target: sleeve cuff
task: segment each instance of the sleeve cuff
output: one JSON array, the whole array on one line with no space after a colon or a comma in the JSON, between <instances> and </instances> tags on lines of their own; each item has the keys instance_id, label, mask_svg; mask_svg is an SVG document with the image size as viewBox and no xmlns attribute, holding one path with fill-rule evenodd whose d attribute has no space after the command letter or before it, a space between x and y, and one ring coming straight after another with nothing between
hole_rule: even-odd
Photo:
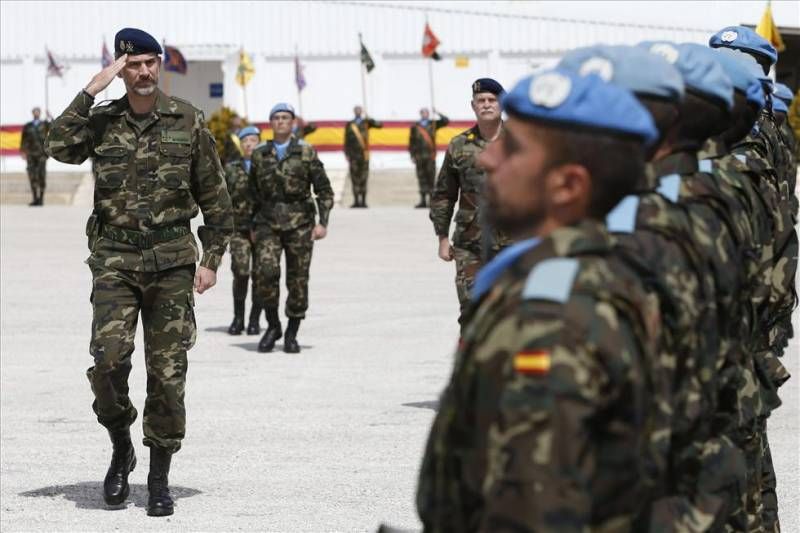
<instances>
[{"instance_id":1,"label":"sleeve cuff","mask_svg":"<svg viewBox=\"0 0 800 533\"><path fill-rule=\"evenodd\" d=\"M94 103L95 99L84 90L81 90L72 102L70 106L74 111L83 116L88 116L90 110Z\"/></svg>"},{"instance_id":2,"label":"sleeve cuff","mask_svg":"<svg viewBox=\"0 0 800 533\"><path fill-rule=\"evenodd\" d=\"M200 266L204 267L216 272L222 259L221 255L213 253L208 252L204 252L202 258L200 262Z\"/></svg>"}]
</instances>

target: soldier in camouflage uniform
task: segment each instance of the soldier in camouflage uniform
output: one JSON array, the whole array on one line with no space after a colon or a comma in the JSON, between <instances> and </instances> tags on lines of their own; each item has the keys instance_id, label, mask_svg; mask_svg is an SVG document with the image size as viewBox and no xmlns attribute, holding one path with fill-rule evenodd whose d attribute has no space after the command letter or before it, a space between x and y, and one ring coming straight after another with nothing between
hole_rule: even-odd
<instances>
[{"instance_id":1,"label":"soldier in camouflage uniform","mask_svg":"<svg viewBox=\"0 0 800 533\"><path fill-rule=\"evenodd\" d=\"M477 120L476 125L454 137L450 142L431 197L430 218L439 241L438 256L445 261L455 261L456 267L455 283L460 308L459 323L463 325L463 315L469 301L469 296L476 274L483 264L509 243L509 238L488 228L482 218L485 172L477 165L477 158L487 145L499 137L503 128L498 97L504 92L502 86L493 79L483 78L473 82L471 105ZM449 238L450 226L457 202L459 206L455 216L455 229L451 242ZM488 247L488 253L483 252Z\"/></svg>"},{"instance_id":2,"label":"soldier in camouflage uniform","mask_svg":"<svg viewBox=\"0 0 800 533\"><path fill-rule=\"evenodd\" d=\"M156 39L141 30L125 28L115 36L116 61L94 77L53 124L47 140L47 152L58 161L77 165L91 157L95 179L94 210L86 227L91 254L87 260L93 276L93 318L90 348L95 364L86 371L95 399L93 407L99 422L109 430L113 445L112 461L104 482L104 499L110 505L122 504L129 493L128 476L136 464L129 428L138 415L127 390L135 332L140 313L144 330L145 356L148 382L143 421L144 444L150 448L148 515L156 516L172 515L174 506L167 487L171 456L180 449L185 432L184 396L187 366L187 351L195 344L196 330L192 286L201 294L216 283L216 272L233 228L231 206L213 136L206 127L202 112L183 100L167 96L157 88L161 48ZM93 108L94 97L120 75L128 93L121 98ZM200 209L206 222L198 231L204 254L197 269L198 248L189 223Z\"/></svg>"},{"instance_id":3,"label":"soldier in camouflage uniform","mask_svg":"<svg viewBox=\"0 0 800 533\"><path fill-rule=\"evenodd\" d=\"M366 197L369 168L370 153L369 148L369 128L383 128L383 123L364 116L362 106L355 106L354 111L355 118L345 125L344 140L344 150L349 166L349 171L354 197L352 208L366 208Z\"/></svg>"},{"instance_id":4,"label":"soldier in camouflage uniform","mask_svg":"<svg viewBox=\"0 0 800 533\"><path fill-rule=\"evenodd\" d=\"M420 195L420 203L414 207L419 208L428 207L428 199L434 186L436 161L436 132L447 125L449 121L448 117L434 110L441 118L431 121L428 109L424 108L420 110L420 120L411 126L409 137L409 151L412 159L415 163Z\"/></svg>"},{"instance_id":5,"label":"soldier in camouflage uniform","mask_svg":"<svg viewBox=\"0 0 800 533\"><path fill-rule=\"evenodd\" d=\"M281 253L286 251L286 286L288 294L284 311L289 319L284 341L284 353L298 353L301 349L296 337L300 324L308 308L308 290L309 272L314 241L326 238L329 213L333 206L333 192L322 163L313 147L290 134L295 113L291 105L281 103L274 106L270 113L270 122L275 138L256 148L253 154L250 175L251 192L254 209L254 222L257 302L265 309L268 327L258 346L259 352L270 352L283 333L278 315ZM312 190L316 198L316 211ZM315 224L315 213L319 218Z\"/></svg>"},{"instance_id":6,"label":"soldier in camouflage uniform","mask_svg":"<svg viewBox=\"0 0 800 533\"><path fill-rule=\"evenodd\" d=\"M566 70L547 70L522 80L502 102L509 117L502 140L489 146L479 159L488 172L489 213L494 225L522 239L502 252L479 273L469 311L470 317L455 356L454 370L433 423L421 469L416 503L425 531L634 531L634 522L648 502L648 426L650 419L646 361L655 356L661 321L655 299L647 293L635 273L613 255L611 240L600 220L623 194L630 193L643 170L644 143L655 141L657 133L649 116L629 93L594 76L581 77Z\"/></svg>"},{"instance_id":7,"label":"soldier in camouflage uniform","mask_svg":"<svg viewBox=\"0 0 800 533\"><path fill-rule=\"evenodd\" d=\"M228 330L230 335L240 335L244 330L245 299L247 294L248 282L254 270L251 266L255 259L251 237L253 208L249 186L249 173L251 166L251 156L254 149L260 141L260 130L253 125L240 129L238 134L242 151L242 159L230 162L225 167L225 177L233 208L235 229L230 242L231 268L233 275L234 318ZM248 335L260 334L260 321L261 308L256 301L254 286L247 331Z\"/></svg>"},{"instance_id":8,"label":"soldier in camouflage uniform","mask_svg":"<svg viewBox=\"0 0 800 533\"><path fill-rule=\"evenodd\" d=\"M46 185L46 167L47 155L45 151L45 140L50 127L50 122L40 120L41 112L40 107L36 107L32 110L33 120L23 126L21 138L20 154L26 161L26 166L33 199L29 206L43 206L43 197Z\"/></svg>"},{"instance_id":9,"label":"soldier in camouflage uniform","mask_svg":"<svg viewBox=\"0 0 800 533\"><path fill-rule=\"evenodd\" d=\"M235 115L231 118L229 130L224 138L223 153L224 161L226 164L231 162L240 160L242 157L242 149L238 134L239 131L242 126L242 119L237 115Z\"/></svg>"}]
</instances>

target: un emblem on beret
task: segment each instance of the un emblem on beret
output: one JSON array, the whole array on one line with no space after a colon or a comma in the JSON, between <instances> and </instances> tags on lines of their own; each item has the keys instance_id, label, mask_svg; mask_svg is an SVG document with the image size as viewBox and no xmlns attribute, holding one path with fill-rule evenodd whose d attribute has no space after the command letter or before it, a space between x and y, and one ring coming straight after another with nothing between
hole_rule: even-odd
<instances>
[{"instance_id":1,"label":"un emblem on beret","mask_svg":"<svg viewBox=\"0 0 800 533\"><path fill-rule=\"evenodd\" d=\"M669 64L675 64L679 56L679 51L675 47L670 44L666 43L659 43L654 45L650 48L650 52L662 56Z\"/></svg>"},{"instance_id":2,"label":"un emblem on beret","mask_svg":"<svg viewBox=\"0 0 800 533\"><path fill-rule=\"evenodd\" d=\"M529 98L532 103L545 107L552 108L559 106L566 100L570 93L571 89L571 80L567 77L557 73L548 73L540 76L533 81L529 89Z\"/></svg>"},{"instance_id":3,"label":"un emblem on beret","mask_svg":"<svg viewBox=\"0 0 800 533\"><path fill-rule=\"evenodd\" d=\"M730 30L722 33L720 37L723 42L731 42L735 41L738 37L738 33L735 31Z\"/></svg>"},{"instance_id":4,"label":"un emblem on beret","mask_svg":"<svg viewBox=\"0 0 800 533\"><path fill-rule=\"evenodd\" d=\"M579 73L581 76L585 76L589 74L595 74L608 83L612 79L614 70L611 62L605 58L601 57L592 57L583 63L579 69Z\"/></svg>"}]
</instances>

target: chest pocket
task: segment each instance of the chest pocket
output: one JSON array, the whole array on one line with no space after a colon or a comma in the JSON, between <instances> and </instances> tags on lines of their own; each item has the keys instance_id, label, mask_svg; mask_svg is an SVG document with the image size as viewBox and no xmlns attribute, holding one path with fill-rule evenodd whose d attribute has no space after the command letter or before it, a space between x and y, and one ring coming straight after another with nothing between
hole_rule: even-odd
<instances>
[{"instance_id":1,"label":"chest pocket","mask_svg":"<svg viewBox=\"0 0 800 533\"><path fill-rule=\"evenodd\" d=\"M285 159L281 163L281 169L280 176L283 181L284 190L287 200L295 200L303 197L308 194L309 188L307 176L309 163L306 159L301 146L293 146Z\"/></svg>"},{"instance_id":2,"label":"chest pocket","mask_svg":"<svg viewBox=\"0 0 800 533\"><path fill-rule=\"evenodd\" d=\"M158 172L159 184L169 190L188 190L190 186L190 171L192 150L191 141L191 133L184 131L162 131L159 149L159 159Z\"/></svg>"},{"instance_id":3,"label":"chest pocket","mask_svg":"<svg viewBox=\"0 0 800 533\"><path fill-rule=\"evenodd\" d=\"M93 170L96 181L96 187L99 189L118 189L123 186L127 174L129 155L129 151L124 145L106 144L102 144L95 147L94 151L93 166Z\"/></svg>"}]
</instances>

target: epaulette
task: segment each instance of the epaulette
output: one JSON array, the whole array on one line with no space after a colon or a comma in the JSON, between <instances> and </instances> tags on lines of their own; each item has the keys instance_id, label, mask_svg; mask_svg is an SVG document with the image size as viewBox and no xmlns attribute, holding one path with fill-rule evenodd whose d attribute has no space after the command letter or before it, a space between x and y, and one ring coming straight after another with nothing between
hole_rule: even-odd
<instances>
[{"instance_id":1,"label":"epaulette","mask_svg":"<svg viewBox=\"0 0 800 533\"><path fill-rule=\"evenodd\" d=\"M635 195L629 195L622 199L608 214L606 218L606 226L610 232L623 233L632 233L635 229L638 209L640 198Z\"/></svg>"},{"instance_id":2,"label":"epaulette","mask_svg":"<svg viewBox=\"0 0 800 533\"><path fill-rule=\"evenodd\" d=\"M659 180L659 184L657 188L657 192L671 201L676 202L679 197L681 181L681 176L677 174L671 174L661 177Z\"/></svg>"},{"instance_id":3,"label":"epaulette","mask_svg":"<svg viewBox=\"0 0 800 533\"><path fill-rule=\"evenodd\" d=\"M703 159L698 162L698 168L700 172L709 173L713 172L713 161L709 159Z\"/></svg>"},{"instance_id":4,"label":"epaulette","mask_svg":"<svg viewBox=\"0 0 800 533\"><path fill-rule=\"evenodd\" d=\"M564 303L569 299L575 279L579 270L580 265L578 260L574 258L563 258L557 257L544 260L533 267L528 275L522 293L522 298L526 300L541 299L560 303Z\"/></svg>"}]
</instances>

